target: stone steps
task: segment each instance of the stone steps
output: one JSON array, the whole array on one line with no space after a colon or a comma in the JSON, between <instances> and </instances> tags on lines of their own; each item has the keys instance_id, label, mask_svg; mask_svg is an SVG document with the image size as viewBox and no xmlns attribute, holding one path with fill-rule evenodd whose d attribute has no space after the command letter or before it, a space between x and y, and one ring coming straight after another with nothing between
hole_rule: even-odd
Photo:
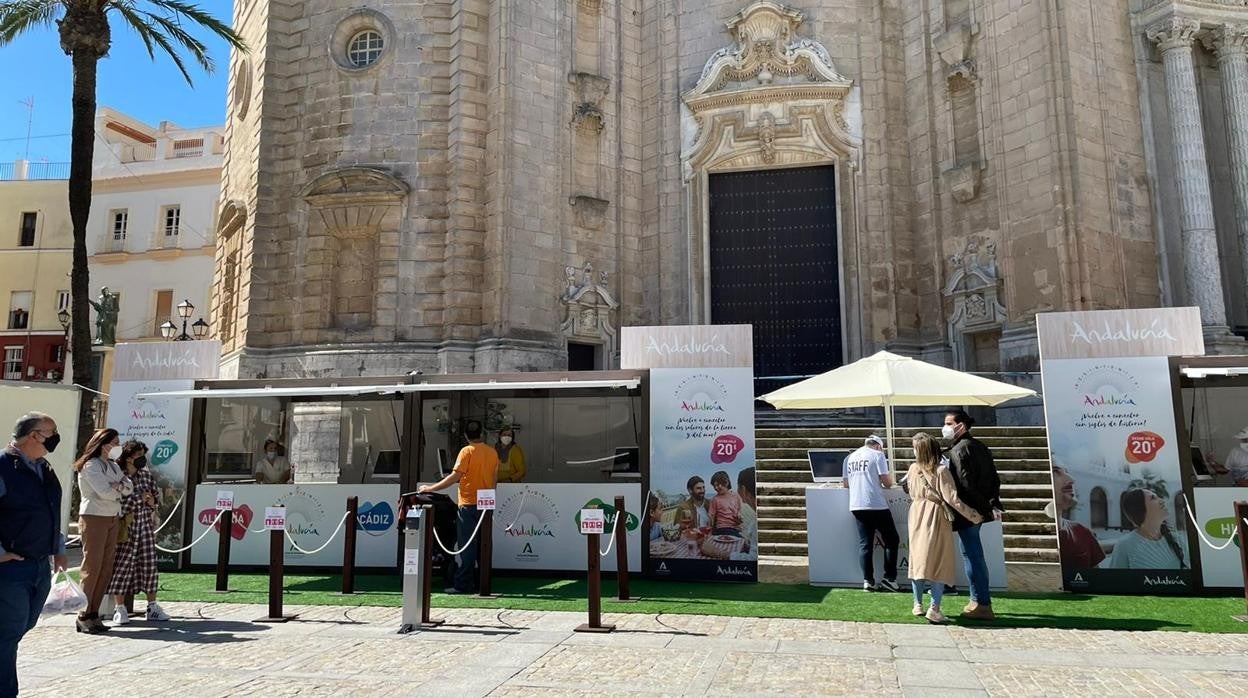
<instances>
[{"instance_id":1,"label":"stone steps","mask_svg":"<svg viewBox=\"0 0 1248 698\"><path fill-rule=\"evenodd\" d=\"M758 420L756 431L756 474L758 486L760 554L783 556L805 556L807 552L805 490L812 484L806 450L811 449L831 449L848 450L859 447L866 435L883 432L879 427L834 427L787 423L774 416L767 421ZM1044 427L978 427L975 435L993 450L995 462L1002 479L1003 502L1007 509L1004 521L1007 560L1025 562L1057 562L1056 535L1053 522L1043 512L1044 507L1052 497L1046 433ZM906 464L914 458L908 447L910 436L917 431L936 434L934 429L903 428L895 430L897 462Z\"/></svg>"}]
</instances>

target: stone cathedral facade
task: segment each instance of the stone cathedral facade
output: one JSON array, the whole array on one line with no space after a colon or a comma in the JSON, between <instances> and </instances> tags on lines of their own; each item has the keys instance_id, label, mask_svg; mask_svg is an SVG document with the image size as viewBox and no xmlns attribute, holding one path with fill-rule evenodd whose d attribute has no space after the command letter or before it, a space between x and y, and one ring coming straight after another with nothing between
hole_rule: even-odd
<instances>
[{"instance_id":1,"label":"stone cathedral facade","mask_svg":"<svg viewBox=\"0 0 1248 698\"><path fill-rule=\"evenodd\" d=\"M215 333L225 344L225 376L262 377L609 368L618 363L618 328L636 324L753 323L757 376L810 375L885 348L970 370L1034 370L1038 363L1033 315L1050 310L1199 305L1210 349L1239 351L1248 313L1248 0L598 0L237 0L234 20L251 50L233 55L212 316Z\"/></svg>"}]
</instances>

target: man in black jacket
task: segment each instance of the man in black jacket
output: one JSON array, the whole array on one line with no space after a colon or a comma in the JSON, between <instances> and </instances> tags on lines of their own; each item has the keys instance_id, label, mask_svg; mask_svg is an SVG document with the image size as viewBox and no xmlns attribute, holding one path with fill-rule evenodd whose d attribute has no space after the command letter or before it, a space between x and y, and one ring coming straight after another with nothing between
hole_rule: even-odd
<instances>
[{"instance_id":1,"label":"man in black jacket","mask_svg":"<svg viewBox=\"0 0 1248 698\"><path fill-rule=\"evenodd\" d=\"M60 514L62 490L59 481L46 460L46 455L55 450L60 438L55 422L46 414L32 412L22 417L15 426L12 442L0 454L0 696L15 696L18 692L16 658L19 641L37 622L50 589L51 569L59 571L66 569L65 540L61 527Z\"/></svg>"},{"instance_id":2,"label":"man in black jacket","mask_svg":"<svg viewBox=\"0 0 1248 698\"><path fill-rule=\"evenodd\" d=\"M950 469L956 482L959 497L969 506L973 508L987 521L1000 519L1003 508L1000 498L1000 480L989 448L970 434L974 421L967 413L959 409L947 411L941 436L953 443L946 454L950 462ZM987 565L980 536L980 526L955 513L954 528L961 540L966 574L970 580L970 602L962 614L963 617L982 620L991 620L995 617L992 609Z\"/></svg>"}]
</instances>

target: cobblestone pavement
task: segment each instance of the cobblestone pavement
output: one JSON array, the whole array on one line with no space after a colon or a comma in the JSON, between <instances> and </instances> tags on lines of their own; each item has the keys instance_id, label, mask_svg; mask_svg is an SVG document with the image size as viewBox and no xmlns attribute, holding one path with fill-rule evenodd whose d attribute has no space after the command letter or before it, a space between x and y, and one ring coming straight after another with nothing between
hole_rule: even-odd
<instances>
[{"instance_id":1,"label":"cobblestone pavement","mask_svg":"<svg viewBox=\"0 0 1248 698\"><path fill-rule=\"evenodd\" d=\"M160 624L138 621L100 637L75 634L70 616L49 619L29 634L18 652L23 695L155 696L182 693L205 696L483 696L738 695L1067 696L1248 695L1248 635L974 628L670 615L607 615L604 620L619 627L613 635L574 634L583 614L484 610L445 610L445 627L399 637L399 608L287 607L299 618L286 624L257 624L265 607L227 604L167 603L174 621Z\"/></svg>"}]
</instances>

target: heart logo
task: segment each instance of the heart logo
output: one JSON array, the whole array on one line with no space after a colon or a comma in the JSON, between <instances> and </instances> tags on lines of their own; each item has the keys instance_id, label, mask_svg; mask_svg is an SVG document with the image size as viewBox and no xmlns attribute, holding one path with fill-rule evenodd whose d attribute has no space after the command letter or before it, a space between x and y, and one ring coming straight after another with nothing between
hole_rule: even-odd
<instances>
[{"instance_id":1,"label":"heart logo","mask_svg":"<svg viewBox=\"0 0 1248 698\"><path fill-rule=\"evenodd\" d=\"M1151 431L1139 431L1131 434L1128 438L1124 455L1128 463L1152 462L1165 444L1163 437Z\"/></svg>"},{"instance_id":2,"label":"heart logo","mask_svg":"<svg viewBox=\"0 0 1248 698\"><path fill-rule=\"evenodd\" d=\"M743 449L745 444L742 439L733 434L722 434L717 436L712 446L711 461L716 464L730 463L734 462L737 456Z\"/></svg>"},{"instance_id":3,"label":"heart logo","mask_svg":"<svg viewBox=\"0 0 1248 698\"><path fill-rule=\"evenodd\" d=\"M252 509L247 505L243 505L233 510L232 523L230 534L233 539L241 541L245 537L254 516ZM197 516L197 521L206 526L212 526L215 531L220 532L220 523L217 519L218 510L214 508L202 510Z\"/></svg>"},{"instance_id":4,"label":"heart logo","mask_svg":"<svg viewBox=\"0 0 1248 698\"><path fill-rule=\"evenodd\" d=\"M167 438L156 443L152 448L150 452L151 462L153 466L159 466L164 465L170 462L179 450L177 443Z\"/></svg>"}]
</instances>

